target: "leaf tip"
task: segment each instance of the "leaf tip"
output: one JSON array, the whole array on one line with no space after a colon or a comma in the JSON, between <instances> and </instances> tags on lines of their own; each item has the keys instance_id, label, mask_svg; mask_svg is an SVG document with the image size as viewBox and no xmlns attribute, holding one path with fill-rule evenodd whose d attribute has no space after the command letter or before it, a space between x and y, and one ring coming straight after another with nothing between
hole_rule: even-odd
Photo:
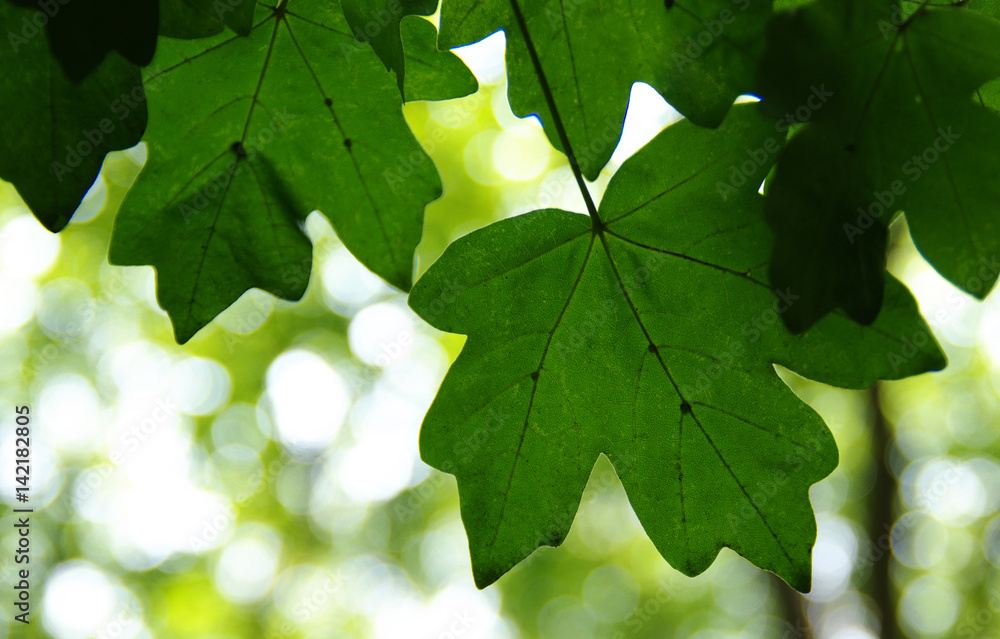
<instances>
[{"instance_id":1,"label":"leaf tip","mask_svg":"<svg viewBox=\"0 0 1000 639\"><path fill-rule=\"evenodd\" d=\"M504 574L504 571L499 571L493 568L484 568L473 564L473 574L475 586L479 590L483 590L495 583Z\"/></svg>"},{"instance_id":2,"label":"leaf tip","mask_svg":"<svg viewBox=\"0 0 1000 639\"><path fill-rule=\"evenodd\" d=\"M787 312L782 315L783 322L788 330L793 334L798 335L807 331L815 322L817 318L813 317L809 313L802 312L789 308Z\"/></svg>"},{"instance_id":3,"label":"leaf tip","mask_svg":"<svg viewBox=\"0 0 1000 639\"><path fill-rule=\"evenodd\" d=\"M190 322L187 323L173 322L175 339L178 345L183 345L190 341L199 330L204 327L200 326L192 326Z\"/></svg>"},{"instance_id":4,"label":"leaf tip","mask_svg":"<svg viewBox=\"0 0 1000 639\"><path fill-rule=\"evenodd\" d=\"M68 211L68 212L59 208L52 210L32 210L36 218L43 227L52 233L58 233L64 229L68 224L74 212L76 207Z\"/></svg>"},{"instance_id":5,"label":"leaf tip","mask_svg":"<svg viewBox=\"0 0 1000 639\"><path fill-rule=\"evenodd\" d=\"M937 342L934 339L934 348L933 352L929 354L928 361L928 372L937 372L945 369L948 364L948 359L946 354Z\"/></svg>"},{"instance_id":6,"label":"leaf tip","mask_svg":"<svg viewBox=\"0 0 1000 639\"><path fill-rule=\"evenodd\" d=\"M42 224L44 228L54 234L56 234L63 230L68 224L71 219L67 216L60 216L55 219L44 219L39 218L39 220Z\"/></svg>"},{"instance_id":7,"label":"leaf tip","mask_svg":"<svg viewBox=\"0 0 1000 639\"><path fill-rule=\"evenodd\" d=\"M404 293L409 293L413 287L413 279L411 273L404 271L398 271L397 273L391 274L386 274L385 279L391 285Z\"/></svg>"},{"instance_id":8,"label":"leaf tip","mask_svg":"<svg viewBox=\"0 0 1000 639\"><path fill-rule=\"evenodd\" d=\"M792 588L800 593L805 594L810 592L812 583L811 562L806 562L805 566L793 566L793 572L789 574L775 574L783 580Z\"/></svg>"}]
</instances>

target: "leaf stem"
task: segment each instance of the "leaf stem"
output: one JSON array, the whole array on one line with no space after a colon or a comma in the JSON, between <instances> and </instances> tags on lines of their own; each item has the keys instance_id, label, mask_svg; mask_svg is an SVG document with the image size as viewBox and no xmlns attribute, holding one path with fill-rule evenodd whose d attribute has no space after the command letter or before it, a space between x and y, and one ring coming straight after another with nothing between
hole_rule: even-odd
<instances>
[{"instance_id":1,"label":"leaf stem","mask_svg":"<svg viewBox=\"0 0 1000 639\"><path fill-rule=\"evenodd\" d=\"M600 218L597 208L590 194L557 107L555 100L520 6L518 0L510 0L512 10L532 62L559 138L570 164L571 168L592 220L593 227L598 232L603 231L604 225Z\"/></svg>"}]
</instances>

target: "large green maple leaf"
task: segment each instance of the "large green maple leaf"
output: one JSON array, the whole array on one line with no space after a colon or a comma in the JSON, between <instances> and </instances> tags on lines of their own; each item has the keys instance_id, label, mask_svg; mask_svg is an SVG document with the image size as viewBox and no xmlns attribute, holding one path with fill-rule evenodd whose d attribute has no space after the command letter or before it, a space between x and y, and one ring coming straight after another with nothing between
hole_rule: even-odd
<instances>
[{"instance_id":1,"label":"large green maple leaf","mask_svg":"<svg viewBox=\"0 0 1000 639\"><path fill-rule=\"evenodd\" d=\"M767 192L767 216L778 237L772 275L778 285L803 289L803 302L785 316L793 330L803 330L833 308L844 308L859 321L870 322L877 316L881 301L887 225L898 211L904 211L916 246L943 276L974 295L985 297L999 274L992 262L1000 248L1000 157L990 150L1000 147L1000 114L985 107L978 88L1000 74L1000 23L963 8L922 6L906 13L895 0L820 0L800 9L777 15L769 27L767 48L762 61L761 93L765 105L788 122L807 121L791 139Z\"/></svg>"},{"instance_id":2,"label":"large green maple leaf","mask_svg":"<svg viewBox=\"0 0 1000 639\"><path fill-rule=\"evenodd\" d=\"M299 0L270 8L248 36L162 42L147 81L150 95L149 158L116 218L110 253L112 262L124 265L152 265L158 270L158 300L173 320L176 337L182 343L250 288L257 287L289 299L298 299L305 291L311 265L311 246L300 225L316 208L328 217L347 248L374 272L402 290L410 289L414 250L421 238L424 206L441 194L440 181L432 162L413 137L402 116L398 86L369 47L345 57L339 44L355 42L337 3L321 0ZM412 54L418 74L408 76L417 87L436 86L436 98L462 96L477 89L475 79L455 55L433 50L435 27L424 20L403 21L427 50ZM420 81L420 74L435 74L436 82Z\"/></svg>"},{"instance_id":3,"label":"large green maple leaf","mask_svg":"<svg viewBox=\"0 0 1000 639\"><path fill-rule=\"evenodd\" d=\"M667 129L623 165L611 181L596 218L554 210L538 211L488 226L453 243L412 289L410 305L435 328L469 336L423 422L420 444L423 460L456 476L477 586L486 587L541 545L558 545L567 534L592 467L600 454L608 455L645 530L664 557L677 569L692 576L706 569L724 545L804 591L810 587L810 554L817 530L806 491L836 467L837 448L822 420L777 377L773 364L781 364L810 378L851 389L944 366L944 359L906 288L888 276L886 303L872 326L861 326L840 313L830 314L803 335L789 333L777 316L795 304L798 291L780 291L786 301L777 304L767 273L772 241L755 183L725 197L713 187L752 151L766 148L772 157L760 167L765 173L780 142L772 121L760 116L757 105L740 105L715 132L682 122Z\"/></svg>"},{"instance_id":4,"label":"large green maple leaf","mask_svg":"<svg viewBox=\"0 0 1000 639\"><path fill-rule=\"evenodd\" d=\"M553 107L560 113L570 143L586 178L594 180L610 158L620 136L632 84L645 81L662 94L668 102L698 125L718 126L736 97L751 87L757 58L763 45L763 31L771 10L771 0L632 0L628 3L597 0L447 0L442 4L440 46L447 49L475 42L502 28L506 32L510 103L518 116L538 114L554 145L565 152L566 143L555 134Z\"/></svg>"},{"instance_id":5,"label":"large green maple leaf","mask_svg":"<svg viewBox=\"0 0 1000 639\"><path fill-rule=\"evenodd\" d=\"M0 122L0 137L5 141L0 157L0 178L12 182L27 205L47 229L56 233L65 226L99 173L105 155L111 151L128 148L138 143L146 126L146 108L139 69L116 53L109 53L93 72L80 82L74 82L62 66L52 58L47 35L36 33L35 37L11 41L0 48L0 99L6 112ZM35 15L35 11L19 8L7 2L0 2L0 25L17 30Z\"/></svg>"}]
</instances>

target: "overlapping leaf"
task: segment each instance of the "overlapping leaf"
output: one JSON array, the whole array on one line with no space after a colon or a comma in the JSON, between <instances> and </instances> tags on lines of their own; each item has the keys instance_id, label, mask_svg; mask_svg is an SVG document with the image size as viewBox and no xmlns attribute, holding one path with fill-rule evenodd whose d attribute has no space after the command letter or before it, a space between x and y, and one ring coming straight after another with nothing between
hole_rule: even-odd
<instances>
[{"instance_id":1,"label":"overlapping leaf","mask_svg":"<svg viewBox=\"0 0 1000 639\"><path fill-rule=\"evenodd\" d=\"M406 53L407 64L404 82L396 77L405 101L427 100L432 101L442 101L474 92L478 86L477 82L457 56L438 52L436 48L437 31L429 21L417 16L407 16L400 22L400 38Z\"/></svg>"},{"instance_id":2,"label":"overlapping leaf","mask_svg":"<svg viewBox=\"0 0 1000 639\"><path fill-rule=\"evenodd\" d=\"M224 28L228 27L240 35L248 35L253 25L254 8L257 4L256 0L160 0L159 34L166 37L188 39L205 38L221 33Z\"/></svg>"},{"instance_id":3,"label":"overlapping leaf","mask_svg":"<svg viewBox=\"0 0 1000 639\"><path fill-rule=\"evenodd\" d=\"M674 106L698 125L718 126L736 96L749 90L762 44L764 27L771 11L771 0L633 0L627 3L575 0L447 0L442 5L440 47L451 48L475 42L502 28L506 32L510 104L517 115L539 114L553 144L564 151L563 143L555 133L554 118L545 93L551 93L585 177L593 180L608 161L620 136L632 84L641 81L651 84ZM548 82L542 82L534 65L540 65Z\"/></svg>"},{"instance_id":4,"label":"overlapping leaf","mask_svg":"<svg viewBox=\"0 0 1000 639\"><path fill-rule=\"evenodd\" d=\"M7 35L12 44L34 39L34 34L41 26L45 29L53 54L73 81L79 81L96 69L110 52L115 51L132 63L141 66L149 63L154 54L158 30L159 0L8 0L31 11L9 26Z\"/></svg>"},{"instance_id":5,"label":"overlapping leaf","mask_svg":"<svg viewBox=\"0 0 1000 639\"><path fill-rule=\"evenodd\" d=\"M186 39L203 38L218 34L227 26L239 35L248 35L252 27L256 0L160 0L160 17L159 34L168 37Z\"/></svg>"},{"instance_id":6,"label":"overlapping leaf","mask_svg":"<svg viewBox=\"0 0 1000 639\"><path fill-rule=\"evenodd\" d=\"M897 211L905 211L913 239L925 257L948 279L976 296L985 296L998 276L993 264L1000 248L1000 157L991 150L1000 147L1000 114L985 108L977 89L1000 74L1000 24L962 8L922 6L907 16L897 1L820 0L797 11L778 15L769 27L768 47L762 62L762 95L769 108L794 122L809 121L790 142L768 191L767 214L778 239L772 276L778 285L795 285L803 290L803 302L786 316L792 329L803 330L833 308L844 308L859 321L872 322L881 304L886 225ZM814 98L817 91L833 96L819 104Z\"/></svg>"},{"instance_id":7,"label":"overlapping leaf","mask_svg":"<svg viewBox=\"0 0 1000 639\"><path fill-rule=\"evenodd\" d=\"M799 291L782 290L777 304L767 273L772 244L754 179L731 191L716 189L753 150L777 150L782 137L753 105L740 105L715 132L683 122L669 128L622 166L611 182L599 210L601 222L559 210L538 211L492 225L454 242L414 287L409 303L422 317L441 330L468 335L468 341L444 381L421 431L421 454L428 464L456 475L477 585L489 585L540 545L558 545L567 534L592 467L600 453L609 456L647 533L668 562L689 576L702 572L725 545L802 590L808 590L815 525L806 490L836 467L837 449L824 423L779 380L772 365L781 364L811 378L844 387L863 388L880 378L894 378L943 367L944 359L906 288L887 276L885 305L872 326L861 326L840 313L830 314L800 336L789 333L777 316L796 305ZM757 167L762 177L775 158L772 151Z\"/></svg>"},{"instance_id":8,"label":"overlapping leaf","mask_svg":"<svg viewBox=\"0 0 1000 639\"><path fill-rule=\"evenodd\" d=\"M133 146L139 142L146 125L146 108L139 69L115 53L109 53L92 74L80 82L73 82L64 69L52 59L46 33L37 33L32 37L0 48L0 68L5 69L0 79L0 100L6 110L0 124L3 151L0 155L0 178L12 182L28 206L45 227L54 232L63 228L94 181L108 152ZM18 8L6 2L0 2L0 25L17 28L35 15L35 11Z\"/></svg>"},{"instance_id":9,"label":"overlapping leaf","mask_svg":"<svg viewBox=\"0 0 1000 639\"><path fill-rule=\"evenodd\" d=\"M398 89L376 55L367 47L345 58L338 45L355 41L337 5L323 0L299 0L293 5L270 8L248 37L164 42L146 82L151 96L148 161L117 216L110 254L113 262L126 265L152 264L158 271L158 300L172 318L178 341L185 341L252 286L295 300L305 291L311 264L311 249L300 222L314 209L324 212L349 250L378 275L405 291L411 284L414 250L421 238L424 206L441 193L436 168L415 141L402 116ZM460 76L464 94L476 89L475 79L451 53L433 54L450 59L441 66ZM425 30L434 26L422 21Z\"/></svg>"},{"instance_id":10,"label":"overlapping leaf","mask_svg":"<svg viewBox=\"0 0 1000 639\"><path fill-rule=\"evenodd\" d=\"M407 16L428 16L434 13L438 5L438 0L340 0L345 17L358 41L370 44L387 68L395 73L401 94L404 90L404 84L406 61L400 27L401 20Z\"/></svg>"},{"instance_id":11,"label":"overlapping leaf","mask_svg":"<svg viewBox=\"0 0 1000 639\"><path fill-rule=\"evenodd\" d=\"M248 35L254 23L254 17L257 0L182 0L203 13L219 21L240 35Z\"/></svg>"},{"instance_id":12,"label":"overlapping leaf","mask_svg":"<svg viewBox=\"0 0 1000 639\"><path fill-rule=\"evenodd\" d=\"M988 82L977 90L977 98L983 105L996 110L1000 110L1000 79L995 79ZM1000 20L1000 1L996 0L969 0L965 5L968 9L990 17L996 20Z\"/></svg>"},{"instance_id":13,"label":"overlapping leaf","mask_svg":"<svg viewBox=\"0 0 1000 639\"><path fill-rule=\"evenodd\" d=\"M160 0L159 35L167 37L185 39L193 39L213 36L223 31L225 27L220 20L191 4L186 0Z\"/></svg>"}]
</instances>

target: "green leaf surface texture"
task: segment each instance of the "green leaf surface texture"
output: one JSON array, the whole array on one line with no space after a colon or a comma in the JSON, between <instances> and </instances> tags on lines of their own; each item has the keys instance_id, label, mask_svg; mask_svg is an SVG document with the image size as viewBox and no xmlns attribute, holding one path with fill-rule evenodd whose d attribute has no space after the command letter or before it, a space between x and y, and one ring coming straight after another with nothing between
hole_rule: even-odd
<instances>
[{"instance_id":1,"label":"green leaf surface texture","mask_svg":"<svg viewBox=\"0 0 1000 639\"><path fill-rule=\"evenodd\" d=\"M853 388L942 367L945 360L905 286L886 275L886 303L871 326L861 326L840 312L830 314L799 335L788 331L778 317L796 302L796 291L775 292L767 274L774 239L763 217L763 199L751 182L726 197L714 186L747 151L781 141L772 121L753 104L735 106L719 130L707 130L683 121L668 128L624 164L611 181L596 218L557 210L538 211L499 222L455 241L412 289L409 304L437 329L469 336L424 420L420 451L426 463L457 476L463 520L468 532L476 584L488 586L541 545L559 545L568 532L593 465L601 453L609 457L646 532L670 565L691 576L706 570L722 547L729 547L803 591L809 589L816 526L806 491L837 466L837 447L822 420L780 381L774 363L824 383Z\"/></svg>"},{"instance_id":2,"label":"green leaf surface texture","mask_svg":"<svg viewBox=\"0 0 1000 639\"><path fill-rule=\"evenodd\" d=\"M224 35L201 41L164 41L146 81L151 106L147 163L116 218L110 256L117 265L153 265L158 272L157 298L172 319L177 339L184 342L250 288L260 288L287 299L298 299L306 289L311 266L311 246L301 227L305 217L315 209L327 216L347 248L372 271L403 291L412 283L414 249L421 239L424 207L442 193L438 173L403 121L399 88L369 47L359 50L338 5L320 0L301 0L290 6L268 7L248 37ZM462 66L466 92L477 87L469 71ZM349 57L341 50L340 43L352 48ZM456 60L452 53L433 53Z\"/></svg>"}]
</instances>

